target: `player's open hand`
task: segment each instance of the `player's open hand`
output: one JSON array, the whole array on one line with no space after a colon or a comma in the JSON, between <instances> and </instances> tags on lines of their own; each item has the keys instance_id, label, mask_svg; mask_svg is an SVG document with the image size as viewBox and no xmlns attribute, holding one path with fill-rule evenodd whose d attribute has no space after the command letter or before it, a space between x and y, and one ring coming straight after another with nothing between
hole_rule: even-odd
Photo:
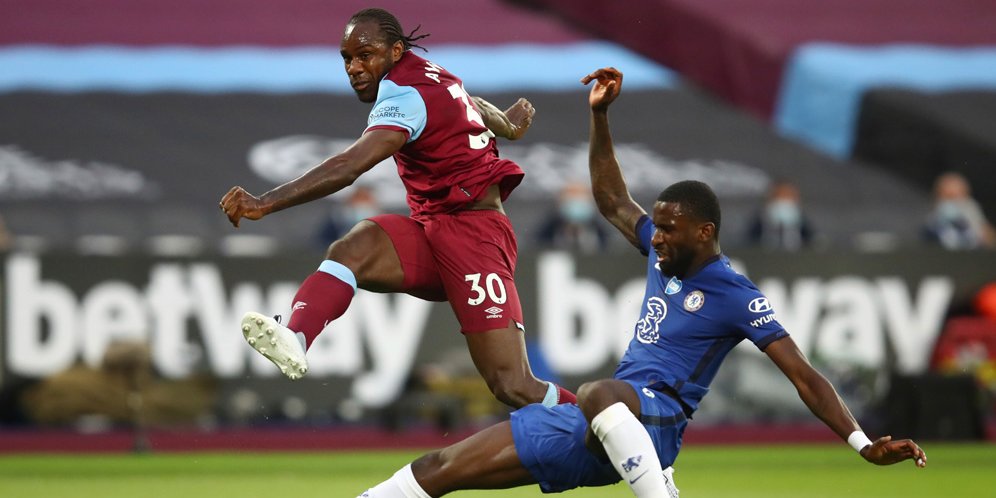
<instances>
[{"instance_id":1,"label":"player's open hand","mask_svg":"<svg viewBox=\"0 0 996 498\"><path fill-rule=\"evenodd\" d=\"M516 140L524 136L531 125L535 110L531 103L524 98L520 98L513 105L504 111L506 117L512 126L510 136L506 137L510 140Z\"/></svg>"},{"instance_id":2,"label":"player's open hand","mask_svg":"<svg viewBox=\"0 0 996 498\"><path fill-rule=\"evenodd\" d=\"M266 214L263 209L261 200L249 193L241 187L237 186L231 189L222 199L219 204L231 223L237 228L242 218L253 220L257 220L261 218Z\"/></svg>"},{"instance_id":3,"label":"player's open hand","mask_svg":"<svg viewBox=\"0 0 996 498\"><path fill-rule=\"evenodd\" d=\"M914 442L908 439L893 441L891 436L885 436L878 439L862 450L861 455L868 461L877 465L891 465L908 459L912 459L917 467L922 468L926 466L927 458L923 450Z\"/></svg>"},{"instance_id":4,"label":"player's open hand","mask_svg":"<svg viewBox=\"0 0 996 498\"><path fill-rule=\"evenodd\" d=\"M582 84L586 85L595 80L595 84L591 89L589 96L589 103L593 111L598 111L602 112L606 111L608 107L618 96L621 90L623 75L619 70L611 67L607 67L595 71L581 79Z\"/></svg>"}]
</instances>

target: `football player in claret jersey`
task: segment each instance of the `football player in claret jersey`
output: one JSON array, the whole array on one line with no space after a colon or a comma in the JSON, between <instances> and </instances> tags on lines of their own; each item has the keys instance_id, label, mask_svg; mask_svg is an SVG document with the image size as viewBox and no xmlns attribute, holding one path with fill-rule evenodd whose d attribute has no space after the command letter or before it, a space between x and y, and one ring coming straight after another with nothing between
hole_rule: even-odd
<instances>
[{"instance_id":1,"label":"football player in claret jersey","mask_svg":"<svg viewBox=\"0 0 996 498\"><path fill-rule=\"evenodd\" d=\"M809 409L871 464L885 465L911 459L918 468L926 465L926 454L912 441L882 437L872 442L861 429L830 383L813 368L778 321L768 301L746 277L735 272L719 248L721 216L718 200L706 183L681 181L663 190L649 215L631 199L613 150L606 112L621 90L622 73L609 67L585 76L583 83L595 82L588 98L592 111L589 161L593 192L601 213L647 258L646 291L632 340L612 379L602 379L580 386L577 405L528 406L513 412L510 420L491 427L444 450L427 454L360 496L372 498L434 498L458 489L503 488L538 483L544 492L557 492L581 486L600 486L625 480L636 497L678 498L672 467L680 450L684 429L706 393L722 361L735 345L746 339L765 352L790 380Z\"/></svg>"},{"instance_id":2,"label":"football player in claret jersey","mask_svg":"<svg viewBox=\"0 0 996 498\"><path fill-rule=\"evenodd\" d=\"M516 238L501 204L524 177L516 163L498 157L494 136L518 140L530 126L534 110L524 98L503 112L482 99L469 97L458 77L411 51L423 36L405 35L396 17L381 9L362 9L346 24L340 48L348 80L361 101L374 103L361 137L343 152L328 159L296 179L257 197L235 186L223 198L219 205L236 228L242 218L257 220L272 213L340 191L381 161L392 155L406 189L410 216L380 215L358 222L345 236L331 244L318 270L306 279L295 296L287 326L265 315L249 312L240 325L248 342L293 380L307 373L306 350L325 327L345 312L357 288L380 292L402 292L432 301L449 301L458 319L474 363L497 398L516 408L533 402L551 405L576 401L572 392L533 377L526 355L522 311L513 278L517 256Z\"/></svg>"}]
</instances>

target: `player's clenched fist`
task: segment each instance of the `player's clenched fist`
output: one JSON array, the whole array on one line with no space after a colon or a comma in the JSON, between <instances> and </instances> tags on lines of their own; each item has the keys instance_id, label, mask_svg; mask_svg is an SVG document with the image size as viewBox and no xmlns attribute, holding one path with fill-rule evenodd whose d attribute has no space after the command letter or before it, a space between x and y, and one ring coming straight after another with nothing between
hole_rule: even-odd
<instances>
[{"instance_id":1,"label":"player's clenched fist","mask_svg":"<svg viewBox=\"0 0 996 498\"><path fill-rule=\"evenodd\" d=\"M503 112L512 125L514 131L507 138L510 140L517 140L522 137L531 125L535 110L531 103L523 98L520 99Z\"/></svg>"},{"instance_id":2,"label":"player's clenched fist","mask_svg":"<svg viewBox=\"0 0 996 498\"><path fill-rule=\"evenodd\" d=\"M220 208L224 211L229 220L235 227L239 226L241 218L246 218L252 220L257 220L261 218L266 214L263 209L262 203L259 198L249 193L240 186L236 186L229 190L222 199L219 204Z\"/></svg>"}]
</instances>

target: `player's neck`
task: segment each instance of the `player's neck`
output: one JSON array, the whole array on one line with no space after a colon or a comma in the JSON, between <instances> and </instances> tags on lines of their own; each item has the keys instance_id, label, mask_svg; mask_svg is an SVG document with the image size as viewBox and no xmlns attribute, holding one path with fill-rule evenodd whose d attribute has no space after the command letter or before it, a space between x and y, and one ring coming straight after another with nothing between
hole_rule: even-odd
<instances>
[{"instance_id":1,"label":"player's neck","mask_svg":"<svg viewBox=\"0 0 996 498\"><path fill-rule=\"evenodd\" d=\"M718 244L715 247L715 252L712 251L705 253L694 261L689 267L689 270L679 279L684 280L693 277L708 265L718 260L721 255Z\"/></svg>"}]
</instances>

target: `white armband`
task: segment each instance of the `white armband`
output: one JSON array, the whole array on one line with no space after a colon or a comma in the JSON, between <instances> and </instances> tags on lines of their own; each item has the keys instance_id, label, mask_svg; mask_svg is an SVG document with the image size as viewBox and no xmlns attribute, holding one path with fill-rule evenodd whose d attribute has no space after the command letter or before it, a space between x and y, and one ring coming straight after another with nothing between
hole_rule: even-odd
<instances>
[{"instance_id":1,"label":"white armband","mask_svg":"<svg viewBox=\"0 0 996 498\"><path fill-rule=\"evenodd\" d=\"M865 447L872 444L872 442L863 431L858 430L851 433L847 439L848 444L856 451L860 453L861 450Z\"/></svg>"}]
</instances>

